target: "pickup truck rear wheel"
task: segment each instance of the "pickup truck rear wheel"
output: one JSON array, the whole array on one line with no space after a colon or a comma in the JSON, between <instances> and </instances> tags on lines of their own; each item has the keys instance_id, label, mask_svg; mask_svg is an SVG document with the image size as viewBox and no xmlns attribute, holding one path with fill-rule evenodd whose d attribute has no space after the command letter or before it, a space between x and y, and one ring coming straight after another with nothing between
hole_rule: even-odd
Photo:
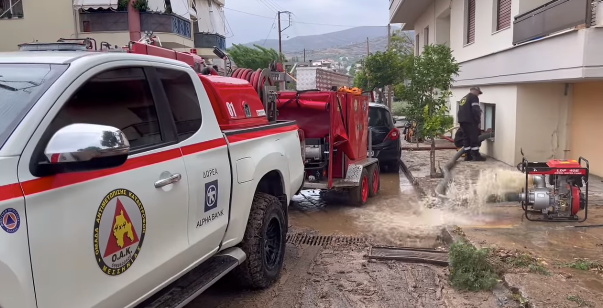
<instances>
[{"instance_id":1,"label":"pickup truck rear wheel","mask_svg":"<svg viewBox=\"0 0 603 308\"><path fill-rule=\"evenodd\" d=\"M234 273L244 287L259 289L265 288L269 286L278 279L283 265L286 243L287 224L284 211L278 198L269 194L258 192L254 197L247 226L241 248L247 255L247 259L238 267Z\"/></svg>"},{"instance_id":2,"label":"pickup truck rear wheel","mask_svg":"<svg viewBox=\"0 0 603 308\"><path fill-rule=\"evenodd\" d=\"M359 186L353 188L349 190L349 194L352 205L358 206L362 206L367 202L369 194L370 188L369 174L366 168L363 168L361 175L360 180Z\"/></svg>"}]
</instances>

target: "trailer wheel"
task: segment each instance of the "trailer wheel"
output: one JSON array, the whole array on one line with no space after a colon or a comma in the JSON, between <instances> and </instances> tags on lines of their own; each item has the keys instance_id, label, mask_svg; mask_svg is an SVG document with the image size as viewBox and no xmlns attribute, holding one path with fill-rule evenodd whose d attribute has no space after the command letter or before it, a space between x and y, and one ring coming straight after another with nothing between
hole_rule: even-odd
<instances>
[{"instance_id":1,"label":"trailer wheel","mask_svg":"<svg viewBox=\"0 0 603 308\"><path fill-rule=\"evenodd\" d=\"M377 195L380 189L380 168L378 164L374 164L369 170L370 170L369 183L369 197L373 197Z\"/></svg>"},{"instance_id":2,"label":"trailer wheel","mask_svg":"<svg viewBox=\"0 0 603 308\"><path fill-rule=\"evenodd\" d=\"M265 193L257 192L254 197L250 213L241 248L247 254L247 258L233 273L244 287L249 287L255 289L260 289L268 287L278 279L283 265L286 243L287 224L282 206L278 198Z\"/></svg>"},{"instance_id":3,"label":"trailer wheel","mask_svg":"<svg viewBox=\"0 0 603 308\"><path fill-rule=\"evenodd\" d=\"M350 200L353 205L360 206L364 205L367 201L370 191L369 174L366 168L363 168L360 179L360 185L349 190Z\"/></svg>"}]
</instances>

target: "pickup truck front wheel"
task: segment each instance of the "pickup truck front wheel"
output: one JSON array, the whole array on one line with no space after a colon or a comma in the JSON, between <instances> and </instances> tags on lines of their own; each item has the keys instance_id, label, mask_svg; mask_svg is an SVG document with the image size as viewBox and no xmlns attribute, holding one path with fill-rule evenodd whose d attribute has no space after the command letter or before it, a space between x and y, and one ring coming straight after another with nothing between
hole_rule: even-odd
<instances>
[{"instance_id":1,"label":"pickup truck front wheel","mask_svg":"<svg viewBox=\"0 0 603 308\"><path fill-rule=\"evenodd\" d=\"M283 265L286 243L287 224L282 206L278 198L269 194L258 192L254 197L247 226L241 248L247 255L247 259L236 269L235 274L244 287L259 289L265 288L269 286L278 279Z\"/></svg>"}]
</instances>

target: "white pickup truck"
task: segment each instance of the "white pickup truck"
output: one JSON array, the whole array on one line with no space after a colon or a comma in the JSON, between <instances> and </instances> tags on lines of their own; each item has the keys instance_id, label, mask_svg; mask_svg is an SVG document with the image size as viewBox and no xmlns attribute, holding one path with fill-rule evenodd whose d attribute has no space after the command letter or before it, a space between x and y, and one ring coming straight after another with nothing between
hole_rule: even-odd
<instances>
[{"instance_id":1,"label":"white pickup truck","mask_svg":"<svg viewBox=\"0 0 603 308\"><path fill-rule=\"evenodd\" d=\"M224 77L201 77L182 61L127 53L33 51L0 54L0 308L182 307L230 271L248 287L263 288L274 282L282 269L287 233L287 205L303 184L304 172L298 127L294 122L278 122L240 129L222 130L213 105L217 96L207 89L213 83L232 83L234 93L225 104L234 119L247 116L234 114L233 104L245 104L251 98L237 95L237 88L251 87L247 82ZM258 115L265 115L264 110L253 110Z\"/></svg>"}]
</instances>

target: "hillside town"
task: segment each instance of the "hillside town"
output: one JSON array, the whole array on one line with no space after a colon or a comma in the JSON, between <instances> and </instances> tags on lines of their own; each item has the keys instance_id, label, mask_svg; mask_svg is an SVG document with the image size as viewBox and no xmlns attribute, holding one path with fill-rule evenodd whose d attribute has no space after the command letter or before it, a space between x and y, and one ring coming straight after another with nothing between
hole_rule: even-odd
<instances>
[{"instance_id":1,"label":"hillside town","mask_svg":"<svg viewBox=\"0 0 603 308\"><path fill-rule=\"evenodd\" d=\"M388 2L296 0L0 0L0 247L0 308L316 308L516 308L598 307L603 304L603 145L595 135L603 122L603 0L392 0Z\"/></svg>"}]
</instances>

